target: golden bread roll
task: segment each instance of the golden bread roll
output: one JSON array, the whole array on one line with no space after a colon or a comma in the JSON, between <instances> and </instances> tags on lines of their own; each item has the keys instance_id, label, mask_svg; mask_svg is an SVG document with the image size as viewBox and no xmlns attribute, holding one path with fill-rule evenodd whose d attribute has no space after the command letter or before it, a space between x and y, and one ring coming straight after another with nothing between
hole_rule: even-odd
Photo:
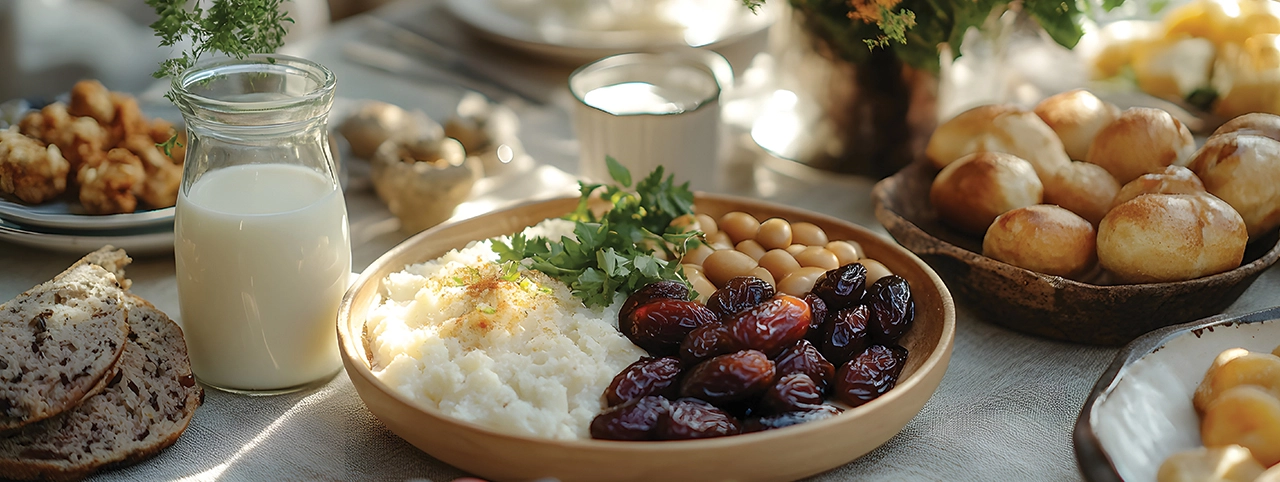
<instances>
[{"instance_id":1,"label":"golden bread roll","mask_svg":"<svg viewBox=\"0 0 1280 482\"><path fill-rule=\"evenodd\" d=\"M1188 167L1200 178L1208 192L1224 200L1239 212L1247 225L1250 237L1261 235L1280 225L1280 142L1266 137L1236 132L1211 137L1195 155Z\"/></svg>"},{"instance_id":2,"label":"golden bread roll","mask_svg":"<svg viewBox=\"0 0 1280 482\"><path fill-rule=\"evenodd\" d=\"M1058 136L1062 142L1069 157L1076 160L1084 160L1087 156L1089 148L1098 132L1120 115L1120 109L1115 105L1100 99L1088 91L1077 89L1046 98L1037 105L1034 111Z\"/></svg>"},{"instance_id":3,"label":"golden bread roll","mask_svg":"<svg viewBox=\"0 0 1280 482\"><path fill-rule=\"evenodd\" d=\"M1117 206L1143 194L1191 194L1206 191L1204 185L1194 173L1185 167L1171 165L1162 172L1145 174L1124 185L1113 200L1111 207Z\"/></svg>"},{"instance_id":4,"label":"golden bread roll","mask_svg":"<svg viewBox=\"0 0 1280 482\"><path fill-rule=\"evenodd\" d=\"M1057 205L1074 213L1096 226L1111 208L1113 200L1120 189L1120 185L1111 174L1099 166L1084 162L1073 162L1067 167L1056 172L1040 177L1044 188L1043 198L1045 203Z\"/></svg>"},{"instance_id":5,"label":"golden bread roll","mask_svg":"<svg viewBox=\"0 0 1280 482\"><path fill-rule=\"evenodd\" d=\"M1092 224L1075 213L1058 206L1042 204L1012 210L998 216L987 231L983 241L983 255L1025 269L1051 275L1072 277L1087 273L1096 262L1095 231Z\"/></svg>"},{"instance_id":6,"label":"golden bread roll","mask_svg":"<svg viewBox=\"0 0 1280 482\"><path fill-rule=\"evenodd\" d=\"M1254 112L1236 117L1225 123L1213 132L1212 136L1234 133L1257 135L1280 141L1280 116L1268 113L1258 113Z\"/></svg>"},{"instance_id":7,"label":"golden bread roll","mask_svg":"<svg viewBox=\"0 0 1280 482\"><path fill-rule=\"evenodd\" d=\"M943 169L934 180L930 192L931 201L942 221L965 232L982 235L997 216L1009 210L1041 203L1044 187L1029 162L1009 154L990 152L981 152L965 156Z\"/></svg>"},{"instance_id":8,"label":"golden bread roll","mask_svg":"<svg viewBox=\"0 0 1280 482\"><path fill-rule=\"evenodd\" d=\"M1188 128L1167 112L1159 109L1137 107L1126 110L1114 121L1098 133L1087 155L1087 161L1101 166L1111 173L1122 185L1144 174L1163 171L1168 165L1185 165L1195 151L1195 142Z\"/></svg>"},{"instance_id":9,"label":"golden bread roll","mask_svg":"<svg viewBox=\"0 0 1280 482\"><path fill-rule=\"evenodd\" d=\"M1036 172L1041 174L1051 172L1070 162L1061 141L1050 127L1034 113L1009 105L1000 104L976 107L960 114L939 126L932 135L926 149L926 155L936 167L940 169L968 154L979 152L1001 152L1011 154L1031 163Z\"/></svg>"},{"instance_id":10,"label":"golden bread roll","mask_svg":"<svg viewBox=\"0 0 1280 482\"><path fill-rule=\"evenodd\" d=\"M1225 202L1207 193L1190 194L1144 194L1118 206L1109 212L1099 226L1097 236L1097 253L1100 264L1123 282L1138 283L1182 281L1223 272L1238 267L1243 257L1247 240L1247 229L1239 214Z\"/></svg>"}]
</instances>

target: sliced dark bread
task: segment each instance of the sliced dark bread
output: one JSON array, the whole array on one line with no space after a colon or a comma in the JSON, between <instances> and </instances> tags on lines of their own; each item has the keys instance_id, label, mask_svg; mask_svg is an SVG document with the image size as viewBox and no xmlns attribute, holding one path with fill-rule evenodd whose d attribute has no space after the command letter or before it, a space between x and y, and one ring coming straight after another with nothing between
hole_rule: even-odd
<instances>
[{"instance_id":1,"label":"sliced dark bread","mask_svg":"<svg viewBox=\"0 0 1280 482\"><path fill-rule=\"evenodd\" d=\"M117 269L129 262L123 251L106 250L94 253L76 263L59 275L0 306L0 433L57 415L75 406L102 386L104 377L111 373L124 348L129 330L123 292L115 275L89 259L94 258Z\"/></svg>"},{"instance_id":2,"label":"sliced dark bread","mask_svg":"<svg viewBox=\"0 0 1280 482\"><path fill-rule=\"evenodd\" d=\"M117 366L119 373L110 380L106 389L65 414L24 428L14 435L0 438L0 474L15 479L73 480L83 478L99 470L135 463L150 457L174 443L188 425L197 407L203 402L203 391L192 374L182 332L179 326L148 302L128 294L130 332L124 353Z\"/></svg>"}]
</instances>

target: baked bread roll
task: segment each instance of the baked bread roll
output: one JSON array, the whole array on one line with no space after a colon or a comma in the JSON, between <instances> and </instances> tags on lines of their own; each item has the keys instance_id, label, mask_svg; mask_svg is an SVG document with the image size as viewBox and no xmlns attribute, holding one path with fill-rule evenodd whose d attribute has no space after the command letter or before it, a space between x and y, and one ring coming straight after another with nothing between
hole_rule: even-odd
<instances>
[{"instance_id":1,"label":"baked bread roll","mask_svg":"<svg viewBox=\"0 0 1280 482\"><path fill-rule=\"evenodd\" d=\"M162 312L141 298L127 293L125 297L132 332L118 364L118 372L111 377L105 391L89 398L76 408L58 417L26 427L21 432L0 438L0 472L8 478L58 480L83 478L103 468L130 464L149 458L175 442L186 428L203 399L203 391L191 372L182 330Z\"/></svg>"},{"instance_id":2,"label":"baked bread roll","mask_svg":"<svg viewBox=\"0 0 1280 482\"><path fill-rule=\"evenodd\" d=\"M1194 140L1188 128L1167 112L1159 109L1136 107L1125 110L1114 122L1102 129L1094 140L1087 156L1087 161L1102 166L1114 176L1119 183L1124 184L1146 173L1159 172L1169 165L1186 165L1196 148Z\"/></svg>"},{"instance_id":3,"label":"baked bread roll","mask_svg":"<svg viewBox=\"0 0 1280 482\"><path fill-rule=\"evenodd\" d=\"M982 235L998 215L1013 209L1038 204L1042 201L1043 186L1029 162L1009 154L992 152L981 152L965 156L943 169L934 180L930 193L931 202L942 221L962 231Z\"/></svg>"},{"instance_id":4,"label":"baked bread roll","mask_svg":"<svg viewBox=\"0 0 1280 482\"><path fill-rule=\"evenodd\" d=\"M1248 227L1249 237L1256 237L1280 226L1280 142L1266 137L1236 132L1211 137L1195 155L1188 167L1199 177L1208 192L1224 200L1239 212Z\"/></svg>"},{"instance_id":5,"label":"baked bread roll","mask_svg":"<svg viewBox=\"0 0 1280 482\"><path fill-rule=\"evenodd\" d=\"M6 381L0 385L0 432L52 417L77 405L86 397L102 389L104 377L112 372L123 350L129 330L126 320L127 313L121 299L124 295L115 276L105 269L86 260L81 260L53 279L37 286L0 306L0 378ZM123 251L95 255L125 257Z\"/></svg>"},{"instance_id":6,"label":"baked bread roll","mask_svg":"<svg viewBox=\"0 0 1280 482\"><path fill-rule=\"evenodd\" d=\"M1145 174L1124 185L1114 199L1111 207L1117 206L1143 194L1192 194L1206 191L1204 185L1193 172L1186 168L1174 165L1167 167L1163 172Z\"/></svg>"},{"instance_id":7,"label":"baked bread roll","mask_svg":"<svg viewBox=\"0 0 1280 482\"><path fill-rule=\"evenodd\" d=\"M1084 162L1073 162L1065 168L1041 177L1044 188L1044 203L1057 205L1074 213L1096 226L1111 208L1112 202L1121 187L1112 175L1100 166Z\"/></svg>"},{"instance_id":8,"label":"baked bread roll","mask_svg":"<svg viewBox=\"0 0 1280 482\"><path fill-rule=\"evenodd\" d=\"M1076 160L1084 160L1095 137L1100 130L1120 116L1121 111L1116 105L1101 100L1087 90L1077 89L1046 98L1037 105L1034 111L1058 136L1062 142L1069 157Z\"/></svg>"},{"instance_id":9,"label":"baked bread roll","mask_svg":"<svg viewBox=\"0 0 1280 482\"><path fill-rule=\"evenodd\" d=\"M1225 123L1213 132L1212 136L1223 135L1234 132L1242 134L1258 135L1280 141L1280 116L1268 113L1249 113L1234 118Z\"/></svg>"},{"instance_id":10,"label":"baked bread roll","mask_svg":"<svg viewBox=\"0 0 1280 482\"><path fill-rule=\"evenodd\" d=\"M1070 160L1056 134L1035 113L1022 110L1010 105L1001 104L976 107L960 114L939 126L932 135L926 149L926 155L939 170L965 155L977 152L1003 152L1022 158L1031 164L1037 173L1048 173L1068 164Z\"/></svg>"},{"instance_id":11,"label":"baked bread roll","mask_svg":"<svg viewBox=\"0 0 1280 482\"><path fill-rule=\"evenodd\" d=\"M1097 253L1100 264L1122 281L1132 283L1169 282L1187 280L1224 272L1238 267L1243 257L1248 238L1245 223L1230 205L1207 193L1192 194L1144 194L1120 205L1107 214L1098 228L1097 239Z\"/></svg>"},{"instance_id":12,"label":"baked bread roll","mask_svg":"<svg viewBox=\"0 0 1280 482\"><path fill-rule=\"evenodd\" d=\"M1012 210L997 217L988 230L983 241L983 255L1022 268L1046 274L1067 277L1079 276L1089 271L1096 261L1095 240L1095 230L1091 223L1078 215L1059 206L1040 204Z\"/></svg>"}]
</instances>

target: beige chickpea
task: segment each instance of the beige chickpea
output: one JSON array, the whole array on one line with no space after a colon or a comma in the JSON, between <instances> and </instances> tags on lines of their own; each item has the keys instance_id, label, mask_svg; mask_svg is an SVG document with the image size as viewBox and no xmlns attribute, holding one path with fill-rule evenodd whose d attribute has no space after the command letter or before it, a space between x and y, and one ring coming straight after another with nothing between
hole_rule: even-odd
<instances>
[{"instance_id":1,"label":"beige chickpea","mask_svg":"<svg viewBox=\"0 0 1280 482\"><path fill-rule=\"evenodd\" d=\"M781 280L791 273L801 268L801 266L791 254L781 249L774 249L769 251L758 260L758 264L770 272L776 280Z\"/></svg>"},{"instance_id":2,"label":"beige chickpea","mask_svg":"<svg viewBox=\"0 0 1280 482\"><path fill-rule=\"evenodd\" d=\"M757 241L748 239L740 242L735 246L736 250L748 255L753 259L758 261L766 252L766 249L760 245Z\"/></svg>"},{"instance_id":3,"label":"beige chickpea","mask_svg":"<svg viewBox=\"0 0 1280 482\"><path fill-rule=\"evenodd\" d=\"M759 221L753 216L749 214L741 212L730 212L721 217L718 226L721 232L725 232L734 244L747 239L751 239L755 237L761 225Z\"/></svg>"},{"instance_id":4,"label":"beige chickpea","mask_svg":"<svg viewBox=\"0 0 1280 482\"><path fill-rule=\"evenodd\" d=\"M682 268L686 274L687 277L689 273L694 272L701 275L702 273L702 269L701 265L686 263L682 263Z\"/></svg>"},{"instance_id":5,"label":"beige chickpea","mask_svg":"<svg viewBox=\"0 0 1280 482\"><path fill-rule=\"evenodd\" d=\"M695 217L699 226L704 233L709 236L718 232L718 226L715 220L711 216L704 214L697 214Z\"/></svg>"},{"instance_id":6,"label":"beige chickpea","mask_svg":"<svg viewBox=\"0 0 1280 482\"><path fill-rule=\"evenodd\" d=\"M791 224L792 234L792 242L803 244L810 246L822 246L828 244L829 239L824 230L815 224L804 222Z\"/></svg>"},{"instance_id":7,"label":"beige chickpea","mask_svg":"<svg viewBox=\"0 0 1280 482\"><path fill-rule=\"evenodd\" d=\"M1266 353L1251 353L1246 350L1237 348L1227 350L1218 355L1207 371L1205 377L1198 386L1193 396L1193 405L1198 412L1205 412L1221 394L1237 386L1244 385L1254 385L1269 391L1280 399L1280 357Z\"/></svg>"},{"instance_id":8,"label":"beige chickpea","mask_svg":"<svg viewBox=\"0 0 1280 482\"><path fill-rule=\"evenodd\" d=\"M685 214L675 218L669 223L669 227L678 229L678 232L685 232L697 230L701 231L702 229L696 217L692 214Z\"/></svg>"},{"instance_id":9,"label":"beige chickpea","mask_svg":"<svg viewBox=\"0 0 1280 482\"><path fill-rule=\"evenodd\" d=\"M718 250L707 257L703 264L703 271L706 277L716 286L724 286L727 281L734 277L747 275L758 266L757 262L746 254L732 249L728 250Z\"/></svg>"},{"instance_id":10,"label":"beige chickpea","mask_svg":"<svg viewBox=\"0 0 1280 482\"><path fill-rule=\"evenodd\" d=\"M841 266L856 262L862 258L862 251L861 247L858 243L851 241L830 241L824 247L835 254Z\"/></svg>"},{"instance_id":11,"label":"beige chickpea","mask_svg":"<svg viewBox=\"0 0 1280 482\"><path fill-rule=\"evenodd\" d=\"M793 255L793 256L797 254L807 248L809 246L801 244L795 243L789 246L785 247L785 251Z\"/></svg>"},{"instance_id":12,"label":"beige chickpea","mask_svg":"<svg viewBox=\"0 0 1280 482\"><path fill-rule=\"evenodd\" d=\"M681 261L686 264L702 265L706 258L708 256L716 250L706 244L700 244L685 253Z\"/></svg>"},{"instance_id":13,"label":"beige chickpea","mask_svg":"<svg viewBox=\"0 0 1280 482\"><path fill-rule=\"evenodd\" d=\"M1201 424L1201 437L1205 446L1216 447L1237 444L1249 449L1255 459L1265 467L1280 463L1280 398L1260 387L1253 385L1240 385L1223 392L1208 406Z\"/></svg>"},{"instance_id":14,"label":"beige chickpea","mask_svg":"<svg viewBox=\"0 0 1280 482\"><path fill-rule=\"evenodd\" d=\"M881 278L893 274L888 268L876 260L865 258L858 261L867 269L866 282L866 287L869 288L873 283Z\"/></svg>"},{"instance_id":15,"label":"beige chickpea","mask_svg":"<svg viewBox=\"0 0 1280 482\"><path fill-rule=\"evenodd\" d=\"M762 267L757 267L751 271L750 275L761 279L767 281L771 285L776 285L775 279L771 273L766 269Z\"/></svg>"},{"instance_id":16,"label":"beige chickpea","mask_svg":"<svg viewBox=\"0 0 1280 482\"><path fill-rule=\"evenodd\" d=\"M733 249L734 246L732 241L728 234L723 231L719 231L713 235L707 236L707 241L713 249L720 250Z\"/></svg>"},{"instance_id":17,"label":"beige chickpea","mask_svg":"<svg viewBox=\"0 0 1280 482\"><path fill-rule=\"evenodd\" d=\"M784 248L791 245L793 236L791 225L785 220L778 218L771 218L762 223L755 237L756 241L762 246L767 249Z\"/></svg>"},{"instance_id":18,"label":"beige chickpea","mask_svg":"<svg viewBox=\"0 0 1280 482\"><path fill-rule=\"evenodd\" d=\"M819 276L825 273L827 270L815 267L802 267L791 273L777 283L776 287L779 292L794 296L803 296L804 293L811 291Z\"/></svg>"},{"instance_id":19,"label":"beige chickpea","mask_svg":"<svg viewBox=\"0 0 1280 482\"><path fill-rule=\"evenodd\" d=\"M706 278L702 272L698 271L686 271L685 275L692 286L692 289L698 293L697 299L699 302L706 303L711 295L716 291L716 287Z\"/></svg>"},{"instance_id":20,"label":"beige chickpea","mask_svg":"<svg viewBox=\"0 0 1280 482\"><path fill-rule=\"evenodd\" d=\"M818 267L828 270L836 268L840 266L836 255L830 251L820 246L810 246L794 256L796 260L802 267Z\"/></svg>"}]
</instances>

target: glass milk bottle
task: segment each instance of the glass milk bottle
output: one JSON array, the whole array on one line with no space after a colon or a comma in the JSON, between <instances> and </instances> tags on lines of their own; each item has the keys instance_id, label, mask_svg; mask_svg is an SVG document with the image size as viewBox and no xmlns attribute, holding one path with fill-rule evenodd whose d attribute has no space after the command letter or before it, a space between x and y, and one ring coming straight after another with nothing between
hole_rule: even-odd
<instances>
[{"instance_id":1,"label":"glass milk bottle","mask_svg":"<svg viewBox=\"0 0 1280 482\"><path fill-rule=\"evenodd\" d=\"M336 85L335 76L320 64L289 56L267 55L203 62L173 81L177 103L184 116L188 137L184 174L175 214L175 254L182 326L185 330L193 372L204 383L223 390L246 393L282 393L325 382L341 368L336 339L336 313L350 274L350 248L347 214L327 136L326 124Z\"/></svg>"}]
</instances>

